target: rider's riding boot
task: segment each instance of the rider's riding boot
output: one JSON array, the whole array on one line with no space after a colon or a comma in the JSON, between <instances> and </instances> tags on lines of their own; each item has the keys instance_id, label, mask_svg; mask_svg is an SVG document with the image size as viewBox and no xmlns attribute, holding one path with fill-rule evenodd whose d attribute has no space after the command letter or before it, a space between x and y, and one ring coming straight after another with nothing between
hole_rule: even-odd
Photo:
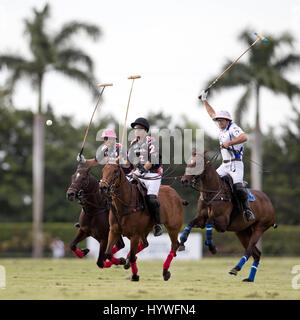
<instances>
[{"instance_id":1,"label":"rider's riding boot","mask_svg":"<svg viewBox=\"0 0 300 320\"><path fill-rule=\"evenodd\" d=\"M241 201L245 216L247 220L247 221L251 221L255 220L255 217L252 211L251 210L248 198L248 194L243 184L244 183L236 183L234 185L236 192L237 195Z\"/></svg>"},{"instance_id":2,"label":"rider's riding boot","mask_svg":"<svg viewBox=\"0 0 300 320\"><path fill-rule=\"evenodd\" d=\"M147 195L147 201L150 211L154 218L156 223L154 227L154 236L160 236L162 233L163 235L163 230L161 222L160 213L160 203L156 195Z\"/></svg>"}]
</instances>

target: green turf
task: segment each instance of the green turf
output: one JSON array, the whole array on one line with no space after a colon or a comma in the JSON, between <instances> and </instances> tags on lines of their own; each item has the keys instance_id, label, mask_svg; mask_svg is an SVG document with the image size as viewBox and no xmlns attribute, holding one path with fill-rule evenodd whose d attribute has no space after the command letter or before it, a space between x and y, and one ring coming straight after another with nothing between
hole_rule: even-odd
<instances>
[{"instance_id":1,"label":"green turf","mask_svg":"<svg viewBox=\"0 0 300 320\"><path fill-rule=\"evenodd\" d=\"M300 299L300 290L292 289L292 278L296 275L291 273L292 267L300 264L300 260L296 258L263 258L260 264L255 283L246 283L241 281L248 276L252 261L248 261L237 276L228 275L228 271L238 262L240 258L210 258L205 258L198 262L191 261L187 262L173 260L170 270L172 275L169 281L164 281L162 277L162 261L138 261L140 282L132 282L127 279L131 274L130 270L125 270L120 266L114 266L110 269L100 270L96 265L94 260L86 259L80 260L75 258L59 260L49 259L36 260L30 259L0 259L0 264L6 268L6 289L0 290L0 299L91 299L102 300L117 299L121 300L154 299L198 299L291 299Z\"/></svg>"}]
</instances>

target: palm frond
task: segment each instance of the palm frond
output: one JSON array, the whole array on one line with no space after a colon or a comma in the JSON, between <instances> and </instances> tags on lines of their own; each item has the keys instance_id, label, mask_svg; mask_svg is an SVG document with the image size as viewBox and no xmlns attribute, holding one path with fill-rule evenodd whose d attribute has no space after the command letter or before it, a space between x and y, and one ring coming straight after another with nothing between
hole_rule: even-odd
<instances>
[{"instance_id":1,"label":"palm frond","mask_svg":"<svg viewBox=\"0 0 300 320\"><path fill-rule=\"evenodd\" d=\"M296 85L292 83L288 80L282 76L280 70L275 68L266 68L266 70L261 70L264 71L260 73L259 84L271 90L275 93L280 93L285 95L290 99L295 95L300 94L300 88Z\"/></svg>"},{"instance_id":2,"label":"palm frond","mask_svg":"<svg viewBox=\"0 0 300 320\"><path fill-rule=\"evenodd\" d=\"M98 96L99 92L96 85L96 81L94 77L94 76L91 75L78 69L69 67L62 65L61 66L55 65L55 70L74 80L83 85L87 87L94 97Z\"/></svg>"},{"instance_id":3,"label":"palm frond","mask_svg":"<svg viewBox=\"0 0 300 320\"><path fill-rule=\"evenodd\" d=\"M222 89L231 88L238 86L242 86L247 85L250 83L251 79L251 71L247 65L242 63L238 62L227 72L224 75L213 87L213 89L210 93L210 95L212 95L214 91L215 92L222 90ZM228 61L222 68L222 70L224 70L229 66L232 61ZM216 75L216 77L207 82L206 87L208 87L217 77Z\"/></svg>"},{"instance_id":4,"label":"palm frond","mask_svg":"<svg viewBox=\"0 0 300 320\"><path fill-rule=\"evenodd\" d=\"M59 45L66 41L70 39L70 37L76 34L81 31L85 32L88 35L94 40L97 40L101 34L101 32L98 26L91 24L83 23L74 21L64 25L54 38L52 42L56 45Z\"/></svg>"},{"instance_id":5,"label":"palm frond","mask_svg":"<svg viewBox=\"0 0 300 320\"><path fill-rule=\"evenodd\" d=\"M11 55L5 54L7 55L1 55L0 58L0 71L4 66L7 67L8 69L12 69L16 66L27 63L27 61L23 58L21 56Z\"/></svg>"},{"instance_id":6,"label":"palm frond","mask_svg":"<svg viewBox=\"0 0 300 320\"><path fill-rule=\"evenodd\" d=\"M61 65L65 65L69 66L73 64L79 63L83 63L88 68L88 72L92 72L93 70L93 62L91 58L81 50L76 48L66 48L68 49L61 50L56 53L57 55L57 62Z\"/></svg>"},{"instance_id":7,"label":"palm frond","mask_svg":"<svg viewBox=\"0 0 300 320\"><path fill-rule=\"evenodd\" d=\"M297 66L300 66L300 55L290 54L287 55L287 56L281 59L274 63L274 66L275 68L280 70L281 71L287 71L289 68Z\"/></svg>"}]
</instances>

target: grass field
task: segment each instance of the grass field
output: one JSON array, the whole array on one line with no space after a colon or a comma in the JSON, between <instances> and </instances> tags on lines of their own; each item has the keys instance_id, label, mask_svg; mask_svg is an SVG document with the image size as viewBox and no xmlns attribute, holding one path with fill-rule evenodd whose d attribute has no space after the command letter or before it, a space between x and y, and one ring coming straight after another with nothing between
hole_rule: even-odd
<instances>
[{"instance_id":1,"label":"grass field","mask_svg":"<svg viewBox=\"0 0 300 320\"><path fill-rule=\"evenodd\" d=\"M35 260L29 259L0 259L0 264L6 268L6 289L0 290L0 300L29 299L39 300L44 299L84 299L107 300L111 299L126 300L136 300L167 299L178 300L192 299L200 300L215 299L219 300L244 299L300 299L300 290L292 289L292 278L296 275L291 273L292 267L300 264L300 260L296 258L263 258L260 264L255 283L246 283L241 281L248 276L252 261L248 261L237 276L228 275L228 271L238 262L240 258L205 258L197 262L185 262L174 259L170 269L172 275L170 281L164 281L162 277L162 261L138 261L140 282L132 282L127 279L131 274L130 270L125 270L120 266L114 266L110 269L100 270L96 265L94 260L64 259L60 260L50 259Z\"/></svg>"}]
</instances>

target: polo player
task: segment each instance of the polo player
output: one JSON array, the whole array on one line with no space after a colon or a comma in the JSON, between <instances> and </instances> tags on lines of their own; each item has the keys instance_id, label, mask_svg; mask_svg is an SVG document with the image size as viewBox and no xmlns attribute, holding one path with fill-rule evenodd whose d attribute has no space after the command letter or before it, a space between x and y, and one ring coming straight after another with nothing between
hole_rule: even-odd
<instances>
[{"instance_id":1,"label":"polo player","mask_svg":"<svg viewBox=\"0 0 300 320\"><path fill-rule=\"evenodd\" d=\"M220 177L228 175L233 179L234 189L241 202L247 221L251 221L255 219L253 212L251 211L248 199L248 194L245 186L243 182L244 172L243 156L244 144L248 139L245 133L237 124L232 121L232 117L228 111L220 111L216 112L208 102L207 97L208 92L202 89L201 95L201 99L210 117L217 123L220 130L219 135L219 140L223 161L219 168L216 170Z\"/></svg>"},{"instance_id":2,"label":"polo player","mask_svg":"<svg viewBox=\"0 0 300 320\"><path fill-rule=\"evenodd\" d=\"M150 210L155 219L154 236L160 236L163 232L160 214L160 203L158 199L158 195L161 182L162 167L161 160L161 156L159 152L159 147L154 138L147 135L150 127L148 120L144 118L138 118L130 125L134 130L135 138L131 143L128 152L128 159L131 164L135 165L136 170L134 171L134 175L144 184L147 190L147 195L146 199Z\"/></svg>"}]
</instances>

